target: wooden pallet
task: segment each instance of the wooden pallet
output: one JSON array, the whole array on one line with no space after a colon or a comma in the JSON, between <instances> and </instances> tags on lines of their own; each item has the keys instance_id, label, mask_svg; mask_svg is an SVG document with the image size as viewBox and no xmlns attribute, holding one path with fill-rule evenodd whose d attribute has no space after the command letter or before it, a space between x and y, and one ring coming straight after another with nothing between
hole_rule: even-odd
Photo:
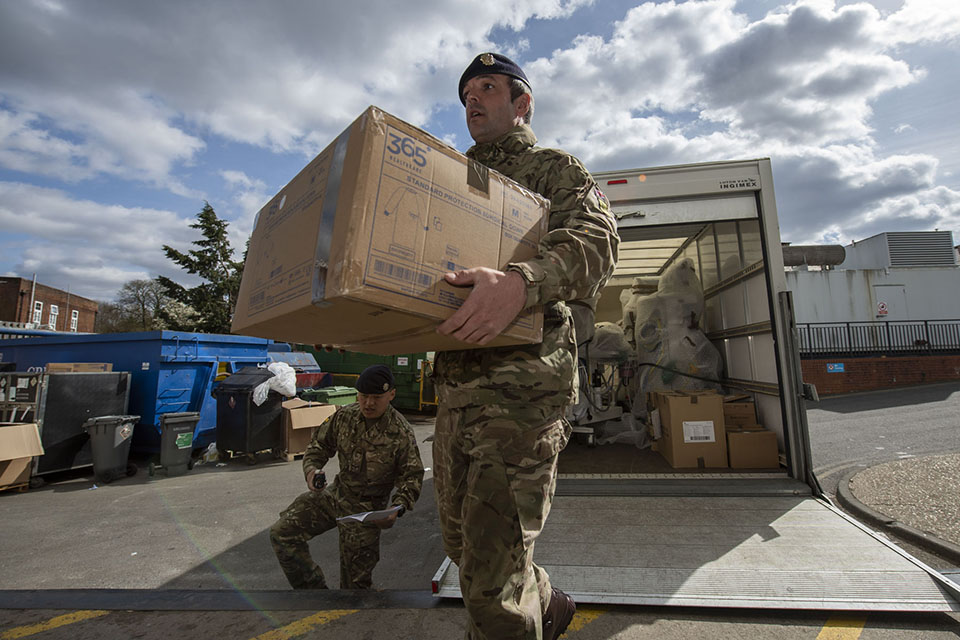
<instances>
[{"instance_id":1,"label":"wooden pallet","mask_svg":"<svg viewBox=\"0 0 960 640\"><path fill-rule=\"evenodd\" d=\"M28 483L22 483L20 484L16 484L4 486L0 487L0 492L7 491L15 491L19 493L26 492L30 488Z\"/></svg>"}]
</instances>

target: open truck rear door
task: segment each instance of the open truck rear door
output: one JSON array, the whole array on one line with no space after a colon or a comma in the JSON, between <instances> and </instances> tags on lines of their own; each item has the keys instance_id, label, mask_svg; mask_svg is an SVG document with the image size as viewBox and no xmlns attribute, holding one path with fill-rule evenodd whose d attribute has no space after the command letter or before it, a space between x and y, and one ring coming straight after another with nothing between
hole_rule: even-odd
<instances>
[{"instance_id":1,"label":"open truck rear door","mask_svg":"<svg viewBox=\"0 0 960 640\"><path fill-rule=\"evenodd\" d=\"M780 468L766 471L671 469L657 452L627 444L595 445L594 440L572 440L560 457L558 489L546 527L536 543L535 560L548 571L554 584L582 603L597 603L838 610L959 611L960 590L954 583L834 507L821 490L813 474L791 297L786 288L770 161L763 159L598 173L596 177L617 216L622 242L617 269L598 306L597 322L620 320L619 295L639 278L657 278L676 261L691 258L704 289L705 307L701 328L723 356L723 387L754 399L761 424L777 434ZM457 567L446 560L435 575L434 590L439 597L460 597Z\"/></svg>"}]
</instances>

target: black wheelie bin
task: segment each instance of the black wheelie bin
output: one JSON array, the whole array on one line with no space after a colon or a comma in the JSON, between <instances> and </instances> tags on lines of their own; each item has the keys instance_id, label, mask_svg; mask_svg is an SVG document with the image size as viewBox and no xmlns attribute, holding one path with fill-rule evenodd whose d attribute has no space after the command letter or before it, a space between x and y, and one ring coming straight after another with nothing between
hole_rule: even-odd
<instances>
[{"instance_id":1,"label":"black wheelie bin","mask_svg":"<svg viewBox=\"0 0 960 640\"><path fill-rule=\"evenodd\" d=\"M256 453L269 450L276 454L282 447L283 432L281 422L282 396L271 389L262 405L256 406L253 396L255 388L275 375L269 370L256 367L245 367L221 381L212 392L217 400L216 445L219 453L230 452L237 454L245 454L249 464L256 464Z\"/></svg>"},{"instance_id":2,"label":"black wheelie bin","mask_svg":"<svg viewBox=\"0 0 960 640\"><path fill-rule=\"evenodd\" d=\"M122 476L134 476L137 471L136 465L128 462L130 448L134 427L139 420L140 415L107 415L90 418L84 422L83 428L90 436L92 461L95 480L104 483L109 483Z\"/></svg>"}]
</instances>

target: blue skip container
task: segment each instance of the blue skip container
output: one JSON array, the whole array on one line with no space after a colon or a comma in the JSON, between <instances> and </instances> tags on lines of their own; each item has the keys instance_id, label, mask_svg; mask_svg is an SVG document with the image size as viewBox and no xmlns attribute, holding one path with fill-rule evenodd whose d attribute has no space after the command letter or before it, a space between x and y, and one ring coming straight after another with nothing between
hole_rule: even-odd
<instances>
[{"instance_id":1,"label":"blue skip container","mask_svg":"<svg viewBox=\"0 0 960 640\"><path fill-rule=\"evenodd\" d=\"M164 331L104 334L57 334L0 341L0 362L14 362L18 371L42 371L49 362L111 362L114 371L130 371L131 383L128 412L141 416L133 434L132 451L153 454L161 452L161 433L160 416L167 413L195 412L199 414L193 441L193 449L203 449L215 440L217 407L212 391L221 379L248 366L269 364L268 349L273 340L242 336Z\"/></svg>"}]
</instances>

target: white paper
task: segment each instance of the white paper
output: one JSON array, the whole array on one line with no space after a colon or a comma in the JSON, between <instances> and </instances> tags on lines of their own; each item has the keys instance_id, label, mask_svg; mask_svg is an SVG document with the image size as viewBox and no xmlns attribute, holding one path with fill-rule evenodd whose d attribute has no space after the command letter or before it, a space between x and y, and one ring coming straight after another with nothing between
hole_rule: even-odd
<instances>
[{"instance_id":1,"label":"white paper","mask_svg":"<svg viewBox=\"0 0 960 640\"><path fill-rule=\"evenodd\" d=\"M372 521L384 519L390 516L391 514L399 511L400 507L399 505L382 510L365 512L353 514L337 518L337 522L348 520L354 520L358 522Z\"/></svg>"},{"instance_id":2,"label":"white paper","mask_svg":"<svg viewBox=\"0 0 960 640\"><path fill-rule=\"evenodd\" d=\"M660 414L659 409L654 409L651 414L652 436L654 439L658 439L662 438L662 430Z\"/></svg>"},{"instance_id":3,"label":"white paper","mask_svg":"<svg viewBox=\"0 0 960 640\"><path fill-rule=\"evenodd\" d=\"M716 442L714 426L713 421L684 421L682 425L684 441L686 443L712 443Z\"/></svg>"}]
</instances>

